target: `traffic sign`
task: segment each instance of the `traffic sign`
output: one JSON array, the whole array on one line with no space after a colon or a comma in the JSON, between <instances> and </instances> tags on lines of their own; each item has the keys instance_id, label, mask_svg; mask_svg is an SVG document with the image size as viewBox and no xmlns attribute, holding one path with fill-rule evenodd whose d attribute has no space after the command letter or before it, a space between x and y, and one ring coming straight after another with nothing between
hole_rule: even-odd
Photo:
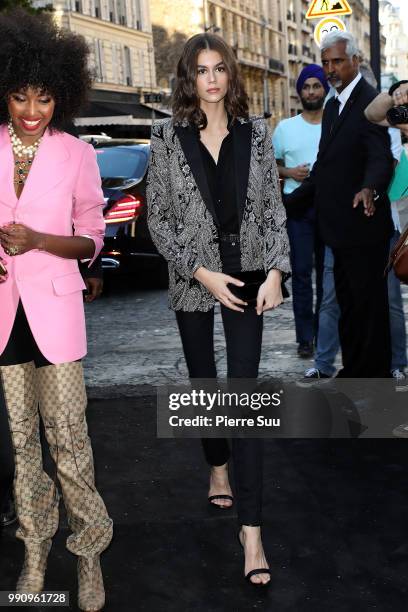
<instances>
[{"instance_id":1,"label":"traffic sign","mask_svg":"<svg viewBox=\"0 0 408 612\"><path fill-rule=\"evenodd\" d=\"M330 33L336 31L346 31L346 27L343 21L337 17L327 17L321 20L316 26L314 32L314 37L316 44L320 47L322 41L325 36Z\"/></svg>"},{"instance_id":2,"label":"traffic sign","mask_svg":"<svg viewBox=\"0 0 408 612\"><path fill-rule=\"evenodd\" d=\"M352 14L352 10L349 4L348 0L313 0L308 10L306 15L306 19L312 19L324 17L334 15L348 15Z\"/></svg>"}]
</instances>

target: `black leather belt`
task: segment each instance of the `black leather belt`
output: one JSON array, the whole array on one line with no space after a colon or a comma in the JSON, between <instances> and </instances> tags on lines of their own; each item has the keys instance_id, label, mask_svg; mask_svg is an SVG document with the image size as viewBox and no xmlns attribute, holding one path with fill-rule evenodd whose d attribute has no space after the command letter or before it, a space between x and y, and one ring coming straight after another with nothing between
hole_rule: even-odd
<instances>
[{"instance_id":1,"label":"black leather belt","mask_svg":"<svg viewBox=\"0 0 408 612\"><path fill-rule=\"evenodd\" d=\"M239 234L222 234L222 232L219 236L220 241L223 242L229 243L233 246L235 246L235 244L239 244L240 240L240 238Z\"/></svg>"}]
</instances>

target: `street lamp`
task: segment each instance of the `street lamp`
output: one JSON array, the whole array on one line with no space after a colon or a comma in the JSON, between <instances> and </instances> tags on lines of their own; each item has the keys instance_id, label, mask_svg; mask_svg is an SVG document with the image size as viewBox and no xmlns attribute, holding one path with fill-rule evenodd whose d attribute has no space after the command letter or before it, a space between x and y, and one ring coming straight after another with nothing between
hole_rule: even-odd
<instances>
[{"instance_id":1,"label":"street lamp","mask_svg":"<svg viewBox=\"0 0 408 612\"><path fill-rule=\"evenodd\" d=\"M264 60L265 62L263 76L263 99L264 117L270 117L269 104L268 79L268 57L266 45L266 32L267 20L262 14L260 18L262 28L263 48Z\"/></svg>"},{"instance_id":2,"label":"street lamp","mask_svg":"<svg viewBox=\"0 0 408 612\"><path fill-rule=\"evenodd\" d=\"M378 0L370 0L370 44L371 66L378 84L379 89L381 89L381 52L380 35L379 12L379 7Z\"/></svg>"}]
</instances>

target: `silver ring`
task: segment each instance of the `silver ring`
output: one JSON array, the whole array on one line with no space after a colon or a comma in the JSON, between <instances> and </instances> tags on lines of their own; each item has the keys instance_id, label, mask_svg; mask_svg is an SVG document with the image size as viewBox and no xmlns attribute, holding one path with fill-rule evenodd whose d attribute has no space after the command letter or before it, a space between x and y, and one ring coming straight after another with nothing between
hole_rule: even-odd
<instances>
[{"instance_id":1,"label":"silver ring","mask_svg":"<svg viewBox=\"0 0 408 612\"><path fill-rule=\"evenodd\" d=\"M8 253L9 255L13 256L18 254L20 250L18 246L11 246L10 248L9 246Z\"/></svg>"}]
</instances>

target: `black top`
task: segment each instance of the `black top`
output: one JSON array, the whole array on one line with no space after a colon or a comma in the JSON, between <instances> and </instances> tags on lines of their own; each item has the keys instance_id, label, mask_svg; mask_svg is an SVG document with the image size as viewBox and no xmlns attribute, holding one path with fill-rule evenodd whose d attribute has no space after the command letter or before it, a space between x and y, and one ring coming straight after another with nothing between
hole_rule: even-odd
<instances>
[{"instance_id":1,"label":"black top","mask_svg":"<svg viewBox=\"0 0 408 612\"><path fill-rule=\"evenodd\" d=\"M197 133L202 162L204 167L211 196L213 200L215 209L221 232L225 234L239 234L239 225L238 210L236 188L235 165L233 141L233 136L230 124L228 125L229 132L222 142L219 154L218 163L216 164L212 156L200 138L199 129Z\"/></svg>"}]
</instances>

